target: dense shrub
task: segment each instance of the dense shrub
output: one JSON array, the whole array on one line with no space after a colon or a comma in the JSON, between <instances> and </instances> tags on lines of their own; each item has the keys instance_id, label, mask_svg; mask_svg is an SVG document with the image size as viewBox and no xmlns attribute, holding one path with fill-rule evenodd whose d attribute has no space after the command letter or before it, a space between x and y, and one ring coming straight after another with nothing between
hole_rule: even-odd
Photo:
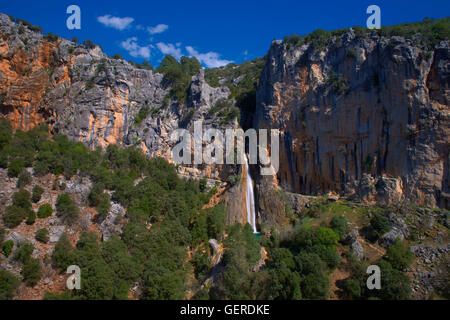
<instances>
[{"instance_id":1,"label":"dense shrub","mask_svg":"<svg viewBox=\"0 0 450 320\"><path fill-rule=\"evenodd\" d=\"M422 22L411 23L407 23L391 26L382 26L380 30L375 30L364 28L360 26L354 26L352 28L357 38L365 37L372 32L375 32L382 36L389 38L393 36L401 36L412 40L415 35L419 34L421 35L419 43L416 38L416 44L427 50L433 49L436 44L443 40L448 40L450 36L450 17L440 19L424 18ZM343 34L349 31L349 27L344 29L339 29L331 32L324 30L316 30L309 34L304 36L296 35L296 34L284 37L284 42L287 48L298 47L304 44L310 44L317 49L324 49L327 44L329 44L333 36L340 38Z\"/></svg>"},{"instance_id":2,"label":"dense shrub","mask_svg":"<svg viewBox=\"0 0 450 320\"><path fill-rule=\"evenodd\" d=\"M145 105L141 107L135 118L135 123L139 125L142 121L144 119L148 116L150 111L150 107L147 105Z\"/></svg>"},{"instance_id":3,"label":"dense shrub","mask_svg":"<svg viewBox=\"0 0 450 320\"><path fill-rule=\"evenodd\" d=\"M5 208L5 212L3 215L3 221L5 225L9 228L14 228L18 226L28 215L28 210L26 210L20 207L14 206L9 206Z\"/></svg>"},{"instance_id":4,"label":"dense shrub","mask_svg":"<svg viewBox=\"0 0 450 320\"><path fill-rule=\"evenodd\" d=\"M98 206L98 205L100 202L102 193L103 193L104 188L104 184L100 182L97 182L92 185L88 198L88 202L89 206L94 207Z\"/></svg>"},{"instance_id":5,"label":"dense shrub","mask_svg":"<svg viewBox=\"0 0 450 320\"><path fill-rule=\"evenodd\" d=\"M14 246L14 242L11 240L9 240L2 243L2 250L3 254L7 257L10 255Z\"/></svg>"},{"instance_id":6,"label":"dense shrub","mask_svg":"<svg viewBox=\"0 0 450 320\"><path fill-rule=\"evenodd\" d=\"M139 69L150 70L154 70L153 66L147 61L145 59L142 63L138 64L133 62L134 65Z\"/></svg>"},{"instance_id":7,"label":"dense shrub","mask_svg":"<svg viewBox=\"0 0 450 320\"><path fill-rule=\"evenodd\" d=\"M24 264L28 262L34 249L34 247L31 243L27 242L24 242L18 245L20 246L15 250L13 259Z\"/></svg>"},{"instance_id":8,"label":"dense shrub","mask_svg":"<svg viewBox=\"0 0 450 320\"><path fill-rule=\"evenodd\" d=\"M170 96L181 104L185 104L187 98L191 77L199 72L201 65L195 57L190 58L182 57L179 64L176 59L167 54L156 71L163 74L166 83L171 85Z\"/></svg>"},{"instance_id":9,"label":"dense shrub","mask_svg":"<svg viewBox=\"0 0 450 320\"><path fill-rule=\"evenodd\" d=\"M328 277L322 273L310 273L303 278L301 284L301 288L302 294L304 299L310 299L312 300L321 299L323 300L328 298L329 286L330 286Z\"/></svg>"},{"instance_id":10,"label":"dense shrub","mask_svg":"<svg viewBox=\"0 0 450 320\"><path fill-rule=\"evenodd\" d=\"M223 259L226 268L219 282L219 287L215 290L211 292L211 299L252 299L254 294L252 289L252 269L258 261L260 257L260 252L261 248L254 235L251 226L248 224L244 226L237 224L229 228L229 235L223 244L227 249L224 254ZM239 286L235 285L239 282Z\"/></svg>"},{"instance_id":11,"label":"dense shrub","mask_svg":"<svg viewBox=\"0 0 450 320\"><path fill-rule=\"evenodd\" d=\"M412 262L413 262L414 258L414 254L406 247L403 244L398 238L397 241L393 245L389 247L386 253L386 259L392 266L394 268L401 271L409 267Z\"/></svg>"},{"instance_id":12,"label":"dense shrub","mask_svg":"<svg viewBox=\"0 0 450 320\"><path fill-rule=\"evenodd\" d=\"M386 300L406 300L411 298L411 283L410 279L408 275L398 270L393 268L388 262L382 261L378 261L376 264L380 266L382 276L381 279L381 291L374 293L380 298Z\"/></svg>"},{"instance_id":13,"label":"dense shrub","mask_svg":"<svg viewBox=\"0 0 450 320\"><path fill-rule=\"evenodd\" d=\"M23 265L21 273L24 282L29 286L33 286L37 284L41 277L41 270L40 261L37 259L30 258L28 262Z\"/></svg>"},{"instance_id":14,"label":"dense shrub","mask_svg":"<svg viewBox=\"0 0 450 320\"><path fill-rule=\"evenodd\" d=\"M110 196L106 193L102 193L100 199L100 200L96 208L97 210L97 212L102 219L106 218L111 208Z\"/></svg>"},{"instance_id":15,"label":"dense shrub","mask_svg":"<svg viewBox=\"0 0 450 320\"><path fill-rule=\"evenodd\" d=\"M50 204L44 204L40 206L37 213L37 217L41 219L47 218L53 214L53 212L52 208Z\"/></svg>"},{"instance_id":16,"label":"dense shrub","mask_svg":"<svg viewBox=\"0 0 450 320\"><path fill-rule=\"evenodd\" d=\"M17 186L19 188L21 188L31 183L32 180L31 175L26 169L22 169L22 170L18 177Z\"/></svg>"},{"instance_id":17,"label":"dense shrub","mask_svg":"<svg viewBox=\"0 0 450 320\"><path fill-rule=\"evenodd\" d=\"M68 266L75 264L76 260L76 255L75 251L73 247L70 243L66 234L64 232L56 244L52 256L52 261L55 267L61 270L65 271Z\"/></svg>"},{"instance_id":18,"label":"dense shrub","mask_svg":"<svg viewBox=\"0 0 450 320\"><path fill-rule=\"evenodd\" d=\"M36 231L35 238L37 241L44 243L47 243L49 240L49 233L48 229L42 228L44 229L38 229L40 230Z\"/></svg>"},{"instance_id":19,"label":"dense shrub","mask_svg":"<svg viewBox=\"0 0 450 320\"><path fill-rule=\"evenodd\" d=\"M14 296L15 291L18 286L20 281L14 275L9 272L5 270L0 270L0 300L11 300Z\"/></svg>"},{"instance_id":20,"label":"dense shrub","mask_svg":"<svg viewBox=\"0 0 450 320\"><path fill-rule=\"evenodd\" d=\"M44 193L44 189L37 185L35 185L32 190L32 194L31 198L32 202L36 203L40 201L42 194Z\"/></svg>"},{"instance_id":21,"label":"dense shrub","mask_svg":"<svg viewBox=\"0 0 450 320\"><path fill-rule=\"evenodd\" d=\"M64 222L70 225L74 223L78 218L79 214L79 210L77 206L74 204L72 200L68 194L62 194L58 196L56 204L57 214L60 218L61 217Z\"/></svg>"},{"instance_id":22,"label":"dense shrub","mask_svg":"<svg viewBox=\"0 0 450 320\"><path fill-rule=\"evenodd\" d=\"M353 299L359 299L361 296L361 287L360 282L354 279L349 279L345 280L344 288L344 292L345 292L348 298Z\"/></svg>"},{"instance_id":23,"label":"dense shrub","mask_svg":"<svg viewBox=\"0 0 450 320\"><path fill-rule=\"evenodd\" d=\"M94 49L96 47L92 40L85 40L83 43L83 45L86 49L91 50L89 49Z\"/></svg>"},{"instance_id":24,"label":"dense shrub","mask_svg":"<svg viewBox=\"0 0 450 320\"><path fill-rule=\"evenodd\" d=\"M19 225L24 219L30 215L31 210L30 193L23 189L22 189L17 192L13 194L12 201L12 206L6 207L5 212L3 216L3 220L6 226L10 228L13 228Z\"/></svg>"},{"instance_id":25,"label":"dense shrub","mask_svg":"<svg viewBox=\"0 0 450 320\"><path fill-rule=\"evenodd\" d=\"M330 226L339 236L341 241L344 237L348 231L348 225L347 221L344 217L340 216L334 216L330 222Z\"/></svg>"},{"instance_id":26,"label":"dense shrub","mask_svg":"<svg viewBox=\"0 0 450 320\"><path fill-rule=\"evenodd\" d=\"M28 213L27 217L26 224L31 225L35 223L36 218L36 214L33 210L29 210Z\"/></svg>"},{"instance_id":27,"label":"dense shrub","mask_svg":"<svg viewBox=\"0 0 450 320\"><path fill-rule=\"evenodd\" d=\"M347 79L341 74L338 74L332 71L326 80L325 83L326 86L330 86L336 94L340 95L344 95L348 93L350 88L349 87Z\"/></svg>"},{"instance_id":28,"label":"dense shrub","mask_svg":"<svg viewBox=\"0 0 450 320\"><path fill-rule=\"evenodd\" d=\"M389 221L387 217L379 213L374 213L374 214L370 222L370 224L374 230L375 236L379 237L389 231L391 227L390 226Z\"/></svg>"},{"instance_id":29,"label":"dense shrub","mask_svg":"<svg viewBox=\"0 0 450 320\"><path fill-rule=\"evenodd\" d=\"M0 119L0 150L1 150L11 142L13 135L12 127L11 126L9 122L4 119Z\"/></svg>"},{"instance_id":30,"label":"dense shrub","mask_svg":"<svg viewBox=\"0 0 450 320\"><path fill-rule=\"evenodd\" d=\"M124 58L119 54L115 54L110 58L117 60L124 60Z\"/></svg>"},{"instance_id":31,"label":"dense shrub","mask_svg":"<svg viewBox=\"0 0 450 320\"><path fill-rule=\"evenodd\" d=\"M45 35L44 36L43 38L48 41L52 42L56 42L58 39L59 38L58 35L54 34L53 34L50 32Z\"/></svg>"},{"instance_id":32,"label":"dense shrub","mask_svg":"<svg viewBox=\"0 0 450 320\"><path fill-rule=\"evenodd\" d=\"M8 171L7 173L8 177L18 177L24 168L25 163L24 163L23 159L19 158L14 158L10 163L8 167Z\"/></svg>"},{"instance_id":33,"label":"dense shrub","mask_svg":"<svg viewBox=\"0 0 450 320\"><path fill-rule=\"evenodd\" d=\"M24 189L20 189L19 191L13 194L12 201L13 206L22 207L20 208L27 209L31 209L32 205L30 201L30 197L31 197L30 193L26 190Z\"/></svg>"}]
</instances>

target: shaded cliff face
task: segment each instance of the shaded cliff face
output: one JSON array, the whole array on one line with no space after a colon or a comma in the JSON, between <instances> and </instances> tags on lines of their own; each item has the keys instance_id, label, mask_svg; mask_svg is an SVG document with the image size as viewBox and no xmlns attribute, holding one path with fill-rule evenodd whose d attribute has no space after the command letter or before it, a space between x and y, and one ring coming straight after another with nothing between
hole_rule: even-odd
<instances>
[{"instance_id":1,"label":"shaded cliff face","mask_svg":"<svg viewBox=\"0 0 450 320\"><path fill-rule=\"evenodd\" d=\"M406 198L417 203L432 206L448 206L450 121L449 96L450 75L449 70L449 42L441 42L433 52L427 52L402 37L383 38L374 33L365 37L356 37L352 30L322 49L316 49L309 45L293 48L280 41L273 41L260 80L257 96L255 127L280 129L280 168L277 177L281 187L292 192L311 194L333 191L349 195L356 192L364 198L378 200L399 200ZM392 189L395 199L387 199L383 191L386 184ZM368 191L361 195L361 187L367 187ZM418 37L415 42L421 43Z\"/></svg>"}]
</instances>

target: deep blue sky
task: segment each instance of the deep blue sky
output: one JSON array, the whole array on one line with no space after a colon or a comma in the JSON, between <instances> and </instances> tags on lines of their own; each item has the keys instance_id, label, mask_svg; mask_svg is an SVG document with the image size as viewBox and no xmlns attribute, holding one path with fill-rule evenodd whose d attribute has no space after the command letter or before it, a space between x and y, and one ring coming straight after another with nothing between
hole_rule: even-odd
<instances>
[{"instance_id":1,"label":"deep blue sky","mask_svg":"<svg viewBox=\"0 0 450 320\"><path fill-rule=\"evenodd\" d=\"M319 28L330 30L358 25L365 25L367 19L366 8L373 3L381 7L381 25L390 25L399 23L420 21L425 17L439 18L449 16L450 8L449 1L428 0L371 1L361 0L348 1L312 0L305 1L293 0L268 0L248 1L243 0L173 1L114 1L78 0L31 1L11 0L0 3L0 11L26 20L43 28L44 33L51 32L66 38L78 37L80 41L90 39L103 47L106 53L111 55L116 53L140 63L145 55L154 66L158 66L166 50L171 45L183 55L189 55L186 45L194 48L189 52L195 55L216 52L219 56L212 54L200 56L204 66L217 64L219 60L233 61L238 63L265 55L272 39L279 39L294 33L305 34ZM77 4L81 9L82 19L81 30L68 30L66 26L66 8L72 4ZM126 29L120 30L104 26L98 21L98 17L107 15L123 18L128 17L135 19ZM169 28L161 33L151 35L145 28L159 25L166 24ZM136 36L137 40L125 41ZM135 56L130 55L131 51Z\"/></svg>"}]
</instances>

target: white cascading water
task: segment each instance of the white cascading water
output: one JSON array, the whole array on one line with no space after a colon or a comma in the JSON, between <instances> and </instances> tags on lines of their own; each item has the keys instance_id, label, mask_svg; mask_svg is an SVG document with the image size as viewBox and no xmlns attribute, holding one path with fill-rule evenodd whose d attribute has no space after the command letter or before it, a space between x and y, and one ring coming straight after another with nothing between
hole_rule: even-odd
<instances>
[{"instance_id":1,"label":"white cascading water","mask_svg":"<svg viewBox=\"0 0 450 320\"><path fill-rule=\"evenodd\" d=\"M246 201L247 215L248 223L252 226L254 233L258 233L256 227L255 206L254 199L253 184L249 169L247 157L245 156L244 155L245 162L245 166L247 175L246 192Z\"/></svg>"}]
</instances>

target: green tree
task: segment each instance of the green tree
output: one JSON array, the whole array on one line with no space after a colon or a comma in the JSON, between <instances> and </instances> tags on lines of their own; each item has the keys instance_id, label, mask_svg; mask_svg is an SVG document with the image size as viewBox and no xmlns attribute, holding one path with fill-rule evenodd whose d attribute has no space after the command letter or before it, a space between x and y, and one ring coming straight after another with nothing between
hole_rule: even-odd
<instances>
[{"instance_id":1,"label":"green tree","mask_svg":"<svg viewBox=\"0 0 450 320\"><path fill-rule=\"evenodd\" d=\"M30 201L30 194L27 190L23 189L20 189L19 191L13 194L12 201L13 206L22 207L20 208L27 209L31 209L32 205Z\"/></svg>"},{"instance_id":2,"label":"green tree","mask_svg":"<svg viewBox=\"0 0 450 320\"><path fill-rule=\"evenodd\" d=\"M414 260L414 255L408 248L404 246L401 240L397 239L394 244L387 249L386 255L386 259L392 266L394 268L401 271L408 268Z\"/></svg>"},{"instance_id":3,"label":"green tree","mask_svg":"<svg viewBox=\"0 0 450 320\"><path fill-rule=\"evenodd\" d=\"M5 225L6 226L11 229L17 227L25 218L28 214L28 210L26 210L20 207L14 206L9 206L5 208L5 213L4 213L2 218Z\"/></svg>"},{"instance_id":4,"label":"green tree","mask_svg":"<svg viewBox=\"0 0 450 320\"><path fill-rule=\"evenodd\" d=\"M298 300L302 299L301 284L301 279L300 275L296 271L292 271L283 264L278 268L270 270L270 277L271 281L269 290L270 294L269 298L279 300Z\"/></svg>"},{"instance_id":5,"label":"green tree","mask_svg":"<svg viewBox=\"0 0 450 320\"><path fill-rule=\"evenodd\" d=\"M0 300L10 300L14 297L15 291L18 286L20 282L14 275L9 272L5 270L0 270Z\"/></svg>"},{"instance_id":6,"label":"green tree","mask_svg":"<svg viewBox=\"0 0 450 320\"><path fill-rule=\"evenodd\" d=\"M77 220L79 215L79 211L78 207L74 204L72 200L68 194L62 194L58 196L56 204L57 214L58 216L62 218L64 222L70 225L74 224L76 220Z\"/></svg>"},{"instance_id":7,"label":"green tree","mask_svg":"<svg viewBox=\"0 0 450 320\"><path fill-rule=\"evenodd\" d=\"M325 274L321 273L314 272L307 275L302 279L301 285L301 289L304 299L316 300L321 299L319 300L324 300L328 298L329 288L329 279Z\"/></svg>"},{"instance_id":8,"label":"green tree","mask_svg":"<svg viewBox=\"0 0 450 320\"><path fill-rule=\"evenodd\" d=\"M354 279L346 279L344 285L344 291L349 298L352 299L359 299L361 296L361 286L359 281Z\"/></svg>"},{"instance_id":9,"label":"green tree","mask_svg":"<svg viewBox=\"0 0 450 320\"><path fill-rule=\"evenodd\" d=\"M18 177L17 186L19 188L21 188L31 183L32 180L31 175L26 169L22 169L21 172Z\"/></svg>"},{"instance_id":10,"label":"green tree","mask_svg":"<svg viewBox=\"0 0 450 320\"><path fill-rule=\"evenodd\" d=\"M387 261L380 260L376 264L380 267L382 276L381 279L381 290L375 294L379 297L384 300L407 300L411 298L411 282L409 277L404 273L398 270L393 268Z\"/></svg>"},{"instance_id":11,"label":"green tree","mask_svg":"<svg viewBox=\"0 0 450 320\"><path fill-rule=\"evenodd\" d=\"M29 210L28 212L27 221L26 219L26 224L31 225L33 225L35 222L36 218L36 214L33 210Z\"/></svg>"},{"instance_id":12,"label":"green tree","mask_svg":"<svg viewBox=\"0 0 450 320\"><path fill-rule=\"evenodd\" d=\"M21 264L26 264L31 259L31 255L34 249L34 246L29 242L26 242L19 244L19 246L15 251L13 259L17 261L23 263Z\"/></svg>"},{"instance_id":13,"label":"green tree","mask_svg":"<svg viewBox=\"0 0 450 320\"><path fill-rule=\"evenodd\" d=\"M31 258L22 268L21 274L23 277L23 281L29 286L33 286L37 284L41 277L41 268L39 260Z\"/></svg>"},{"instance_id":14,"label":"green tree","mask_svg":"<svg viewBox=\"0 0 450 320\"><path fill-rule=\"evenodd\" d=\"M97 212L102 219L105 219L107 216L111 208L110 196L106 193L102 193L100 197L100 200L97 206Z\"/></svg>"},{"instance_id":15,"label":"green tree","mask_svg":"<svg viewBox=\"0 0 450 320\"><path fill-rule=\"evenodd\" d=\"M76 253L73 247L70 243L68 239L67 234L63 233L59 240L56 244L52 256L52 261L55 267L61 270L65 271L69 265L75 264L77 257Z\"/></svg>"},{"instance_id":16,"label":"green tree","mask_svg":"<svg viewBox=\"0 0 450 320\"><path fill-rule=\"evenodd\" d=\"M9 257L9 256L11 253L14 246L14 242L11 240L9 240L2 243L2 250L5 257Z\"/></svg>"},{"instance_id":17,"label":"green tree","mask_svg":"<svg viewBox=\"0 0 450 320\"><path fill-rule=\"evenodd\" d=\"M49 217L53 214L53 211L51 205L46 203L46 204L41 205L38 210L37 214L38 218L43 219Z\"/></svg>"},{"instance_id":18,"label":"green tree","mask_svg":"<svg viewBox=\"0 0 450 320\"><path fill-rule=\"evenodd\" d=\"M24 168L25 164L23 159L19 158L14 158L10 163L8 167L8 171L7 173L8 177L18 177Z\"/></svg>"},{"instance_id":19,"label":"green tree","mask_svg":"<svg viewBox=\"0 0 450 320\"><path fill-rule=\"evenodd\" d=\"M92 300L98 300L113 299L116 285L113 272L108 264L103 259L97 241L97 236L91 232L84 232L81 235L77 243L77 264L80 266L82 274L81 285L81 291L76 294L83 299Z\"/></svg>"},{"instance_id":20,"label":"green tree","mask_svg":"<svg viewBox=\"0 0 450 320\"><path fill-rule=\"evenodd\" d=\"M13 134L12 128L10 124L7 120L3 119L0 119L0 150L1 150L11 142Z\"/></svg>"},{"instance_id":21,"label":"green tree","mask_svg":"<svg viewBox=\"0 0 450 320\"><path fill-rule=\"evenodd\" d=\"M40 201L41 197L44 192L44 189L37 185L35 185L32 190L32 194L31 199L33 203L36 203Z\"/></svg>"},{"instance_id":22,"label":"green tree","mask_svg":"<svg viewBox=\"0 0 450 320\"><path fill-rule=\"evenodd\" d=\"M379 213L374 213L374 214L370 222L370 224L374 230L376 236L379 237L389 231L391 227L390 226L388 218L383 215Z\"/></svg>"},{"instance_id":23,"label":"green tree","mask_svg":"<svg viewBox=\"0 0 450 320\"><path fill-rule=\"evenodd\" d=\"M44 243L48 243L49 239L49 233L48 229L42 228L44 229L38 229L40 230L36 231L35 238L37 241Z\"/></svg>"},{"instance_id":24,"label":"green tree","mask_svg":"<svg viewBox=\"0 0 450 320\"><path fill-rule=\"evenodd\" d=\"M339 236L341 241L348 231L349 230L347 221L344 217L338 216L334 216L330 222L330 226Z\"/></svg>"}]
</instances>

